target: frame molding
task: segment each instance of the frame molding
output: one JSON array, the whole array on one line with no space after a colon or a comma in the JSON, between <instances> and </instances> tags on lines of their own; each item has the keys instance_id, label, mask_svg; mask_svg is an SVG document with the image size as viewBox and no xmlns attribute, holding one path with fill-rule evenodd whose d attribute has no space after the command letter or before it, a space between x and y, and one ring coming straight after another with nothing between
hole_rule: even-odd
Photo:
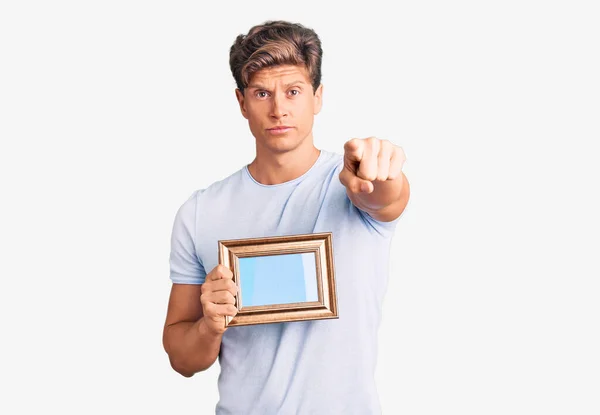
<instances>
[{"instance_id":1,"label":"frame molding","mask_svg":"<svg viewBox=\"0 0 600 415\"><path fill-rule=\"evenodd\" d=\"M235 304L238 311L237 315L233 317L225 316L225 326L236 326L321 319L333 319L338 318L337 298L333 255L332 232L254 238L223 240L218 240L219 254L219 264L224 265L232 271L234 281L239 289ZM302 253L315 253L315 260L317 281L318 301L243 307L243 293L241 289L239 270L239 258L288 254L299 254Z\"/></svg>"}]
</instances>

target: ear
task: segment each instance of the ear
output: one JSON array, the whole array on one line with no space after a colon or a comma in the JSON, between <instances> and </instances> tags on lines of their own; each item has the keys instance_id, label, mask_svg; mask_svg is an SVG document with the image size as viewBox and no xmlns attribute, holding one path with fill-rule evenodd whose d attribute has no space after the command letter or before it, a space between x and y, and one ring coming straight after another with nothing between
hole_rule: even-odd
<instances>
[{"instance_id":1,"label":"ear","mask_svg":"<svg viewBox=\"0 0 600 415\"><path fill-rule=\"evenodd\" d=\"M320 84L316 91L315 92L313 98L313 114L316 115L319 113L322 107L322 102L323 84Z\"/></svg>"},{"instance_id":2,"label":"ear","mask_svg":"<svg viewBox=\"0 0 600 415\"><path fill-rule=\"evenodd\" d=\"M238 101L242 115L244 116L244 118L248 119L247 111L245 105L245 101L244 96L240 89L236 88L235 91L236 97Z\"/></svg>"}]
</instances>

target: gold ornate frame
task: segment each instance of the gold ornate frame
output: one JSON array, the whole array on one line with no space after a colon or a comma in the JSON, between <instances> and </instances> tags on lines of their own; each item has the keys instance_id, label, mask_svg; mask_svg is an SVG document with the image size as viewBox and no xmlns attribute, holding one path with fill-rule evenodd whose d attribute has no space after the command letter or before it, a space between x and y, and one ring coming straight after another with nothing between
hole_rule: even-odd
<instances>
[{"instance_id":1,"label":"gold ornate frame","mask_svg":"<svg viewBox=\"0 0 600 415\"><path fill-rule=\"evenodd\" d=\"M235 317L225 317L225 326L232 326L308 320L338 318L337 298L335 281L332 239L332 232L309 234L227 240L218 240L219 250L219 264L224 265L233 272L233 280L239 288L239 293L236 297L236 307L239 311ZM241 288L239 270L239 258L284 254L298 254L301 253L314 253L317 279L318 301L243 307L243 295Z\"/></svg>"}]
</instances>

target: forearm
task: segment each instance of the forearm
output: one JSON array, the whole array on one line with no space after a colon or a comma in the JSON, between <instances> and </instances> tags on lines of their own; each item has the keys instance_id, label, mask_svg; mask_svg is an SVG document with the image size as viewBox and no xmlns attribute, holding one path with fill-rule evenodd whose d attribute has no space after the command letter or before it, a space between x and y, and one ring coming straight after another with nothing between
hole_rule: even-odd
<instances>
[{"instance_id":1,"label":"forearm","mask_svg":"<svg viewBox=\"0 0 600 415\"><path fill-rule=\"evenodd\" d=\"M222 334L216 334L208 329L204 322L204 318L200 318L197 322L181 322L168 326L165 331L165 336L164 345L173 369L184 376L189 377L198 372L208 369L217 359L220 349Z\"/></svg>"}]
</instances>

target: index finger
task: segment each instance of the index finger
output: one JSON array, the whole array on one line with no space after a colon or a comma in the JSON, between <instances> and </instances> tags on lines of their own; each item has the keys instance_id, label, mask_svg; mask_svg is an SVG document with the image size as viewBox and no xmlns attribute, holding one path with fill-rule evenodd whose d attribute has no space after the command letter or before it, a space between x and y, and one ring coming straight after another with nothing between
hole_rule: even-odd
<instances>
[{"instance_id":1,"label":"index finger","mask_svg":"<svg viewBox=\"0 0 600 415\"><path fill-rule=\"evenodd\" d=\"M233 273L228 268L223 265L219 264L207 275L207 279L211 281L219 280L220 279L232 279L233 275Z\"/></svg>"},{"instance_id":2,"label":"index finger","mask_svg":"<svg viewBox=\"0 0 600 415\"><path fill-rule=\"evenodd\" d=\"M344 145L344 152L346 157L350 160L359 162L363 159L365 144L363 140L356 138L347 141Z\"/></svg>"}]
</instances>

